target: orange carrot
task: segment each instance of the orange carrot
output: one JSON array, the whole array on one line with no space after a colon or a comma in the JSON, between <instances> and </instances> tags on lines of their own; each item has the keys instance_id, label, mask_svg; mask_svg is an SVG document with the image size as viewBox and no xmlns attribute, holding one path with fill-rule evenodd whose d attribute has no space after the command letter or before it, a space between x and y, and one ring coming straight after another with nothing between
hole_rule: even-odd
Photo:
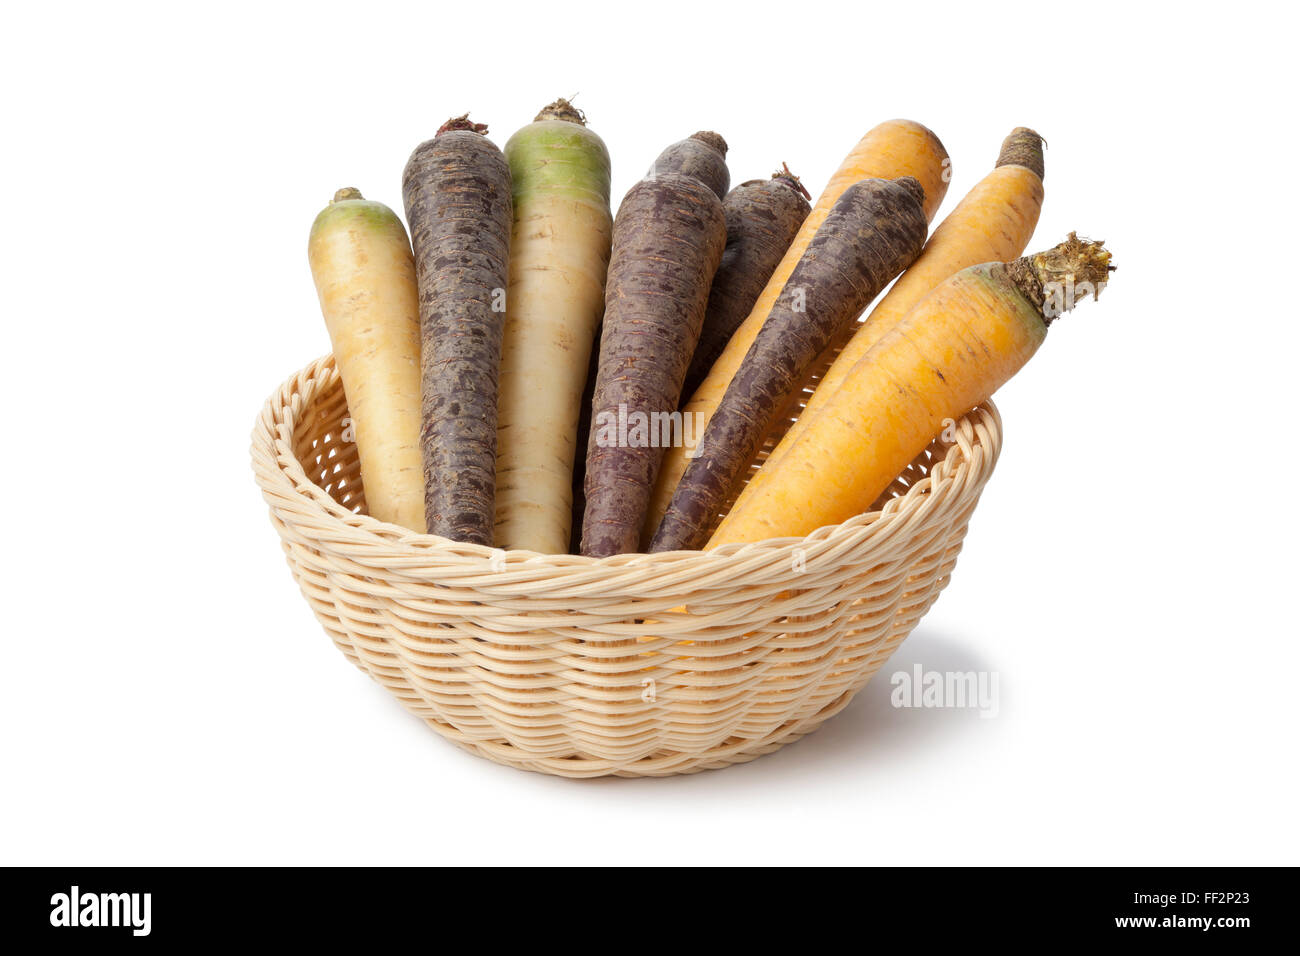
<instances>
[{"instance_id":1,"label":"orange carrot","mask_svg":"<svg viewBox=\"0 0 1300 956\"><path fill-rule=\"evenodd\" d=\"M964 268L981 263L1011 261L1022 254L1032 237L1044 199L1042 138L1032 130L1020 126L1004 140L995 169L980 181L936 229L921 255L898 280L857 329L820 381L798 419L783 436L774 432L773 439L781 439L764 464L774 465L778 456L809 426L826 400L834 396L857 362L922 299L939 284Z\"/></svg>"},{"instance_id":2,"label":"orange carrot","mask_svg":"<svg viewBox=\"0 0 1300 956\"><path fill-rule=\"evenodd\" d=\"M1067 241L1051 250L1007 263L988 263L967 268L948 279L924 299L862 358L780 459L764 466L751 480L709 541L709 546L807 534L865 511L941 430L945 420L957 418L992 394L1027 362L1045 338L1050 321L1084 295L1099 293L1111 269L1109 253L1098 243L1080 241L1072 232Z\"/></svg>"}]
</instances>

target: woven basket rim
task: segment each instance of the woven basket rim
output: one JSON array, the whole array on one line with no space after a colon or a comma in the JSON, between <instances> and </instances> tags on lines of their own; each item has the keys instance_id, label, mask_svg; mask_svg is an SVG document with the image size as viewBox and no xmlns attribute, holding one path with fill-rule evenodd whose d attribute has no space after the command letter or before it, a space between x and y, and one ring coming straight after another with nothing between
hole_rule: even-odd
<instances>
[{"instance_id":1,"label":"woven basket rim","mask_svg":"<svg viewBox=\"0 0 1300 956\"><path fill-rule=\"evenodd\" d=\"M725 544L713 549L624 554L600 558L499 548L455 541L438 535L417 532L347 509L310 478L291 448L299 410L337 375L332 353L314 360L288 379L267 399L253 429L251 451L256 479L268 501L273 494L309 504L324 536L353 545L380 548L389 567L403 553L412 560L411 570L426 566L435 557L444 569L448 559L458 557L481 568L484 562L498 561L496 572L545 568L550 575L600 578L599 572L634 567L644 572L650 564L663 571L693 570L697 573L725 569L734 574L742 563L753 561L756 569L776 560L788 563L799 551L807 563L859 545L865 537L879 537L880 543L906 530L922 513L940 505L975 472L975 449L985 443L974 424L978 418L994 447L984 449L995 461L1000 450L1001 418L992 400L987 400L957 421L946 456L935 459L928 474L902 494L890 499L883 508L862 513L839 524L824 526L803 537L772 538L757 542Z\"/></svg>"}]
</instances>

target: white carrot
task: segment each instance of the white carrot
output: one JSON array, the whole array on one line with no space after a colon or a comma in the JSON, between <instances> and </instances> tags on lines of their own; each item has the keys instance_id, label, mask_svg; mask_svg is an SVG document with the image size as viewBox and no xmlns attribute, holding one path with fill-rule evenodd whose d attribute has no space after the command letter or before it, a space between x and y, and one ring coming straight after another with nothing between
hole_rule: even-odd
<instances>
[{"instance_id":1,"label":"white carrot","mask_svg":"<svg viewBox=\"0 0 1300 956\"><path fill-rule=\"evenodd\" d=\"M534 122L515 133L504 147L512 177L514 216L499 394L495 545L555 554L567 552L572 521L572 483L580 405L594 338L604 307L604 284L611 243L610 160L602 139L586 127L582 114L562 98L541 111Z\"/></svg>"}]
</instances>

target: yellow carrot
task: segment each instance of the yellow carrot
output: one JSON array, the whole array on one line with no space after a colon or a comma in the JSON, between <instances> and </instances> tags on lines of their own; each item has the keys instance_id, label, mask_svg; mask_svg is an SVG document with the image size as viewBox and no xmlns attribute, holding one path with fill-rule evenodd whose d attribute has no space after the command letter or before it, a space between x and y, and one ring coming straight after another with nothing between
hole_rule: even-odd
<instances>
[{"instance_id":1,"label":"yellow carrot","mask_svg":"<svg viewBox=\"0 0 1300 956\"><path fill-rule=\"evenodd\" d=\"M1052 319L1086 294L1099 292L1110 270L1110 255L1100 244L1079 240L1074 235L1054 249L1007 263L988 263L970 267L949 278L919 303L859 361L779 461L768 463L752 478L710 540L708 547L777 537L802 536L865 511L943 427L944 420L957 418L991 395L1029 360L1042 342Z\"/></svg>"},{"instance_id":2,"label":"yellow carrot","mask_svg":"<svg viewBox=\"0 0 1300 956\"><path fill-rule=\"evenodd\" d=\"M774 464L809 425L824 403L835 394L858 361L922 299L939 284L962 269L981 263L1010 261L1021 255L1032 237L1044 199L1042 139L1035 131L1022 127L1013 131L1003 142L996 167L973 188L935 230L923 252L870 313L818 383L799 419L785 433L771 452L764 467Z\"/></svg>"},{"instance_id":3,"label":"yellow carrot","mask_svg":"<svg viewBox=\"0 0 1300 956\"><path fill-rule=\"evenodd\" d=\"M370 515L424 533L424 487L419 440L421 419L419 314L414 264L407 234L396 214L384 204L365 200L357 189L341 189L313 223L309 240L309 261L347 399L358 452L361 476Z\"/></svg>"},{"instance_id":4,"label":"yellow carrot","mask_svg":"<svg viewBox=\"0 0 1300 956\"><path fill-rule=\"evenodd\" d=\"M923 206L927 220L932 220L946 192L951 171L947 153L935 134L920 124L906 120L891 120L874 127L859 141L830 180L743 324L739 327L701 385L681 410L692 415L692 428L683 430L697 438L703 435L708 422L788 280L814 236L845 189L857 182L869 178L894 179L910 175L919 181L924 192ZM693 443L666 449L643 527L642 542L647 546L671 501L674 492L692 457Z\"/></svg>"}]
</instances>

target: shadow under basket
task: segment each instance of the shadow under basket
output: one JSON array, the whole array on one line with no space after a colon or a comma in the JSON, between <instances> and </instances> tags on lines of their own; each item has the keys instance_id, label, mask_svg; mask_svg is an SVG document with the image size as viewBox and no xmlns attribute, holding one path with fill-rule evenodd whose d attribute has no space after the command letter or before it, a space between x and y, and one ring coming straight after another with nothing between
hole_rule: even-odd
<instances>
[{"instance_id":1,"label":"shadow under basket","mask_svg":"<svg viewBox=\"0 0 1300 956\"><path fill-rule=\"evenodd\" d=\"M332 359L327 356L290 378L268 401L253 431L252 464L294 576L317 618L344 654L444 737L488 759L520 768L571 777L670 775L724 767L766 754L809 733L848 704L925 614L949 580L978 497L996 462L1001 440L1000 417L991 402L978 407L935 440L869 512L801 539L786 538L707 551L592 558L496 550L417 533L367 516L355 445L343 439L344 392Z\"/></svg>"}]
</instances>

